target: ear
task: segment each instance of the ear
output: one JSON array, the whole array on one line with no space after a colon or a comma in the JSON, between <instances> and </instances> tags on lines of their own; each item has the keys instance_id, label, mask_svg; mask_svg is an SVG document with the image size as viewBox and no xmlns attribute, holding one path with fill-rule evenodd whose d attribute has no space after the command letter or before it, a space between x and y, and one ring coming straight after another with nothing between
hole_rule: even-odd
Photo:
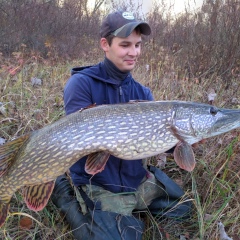
<instances>
[{"instance_id":1,"label":"ear","mask_svg":"<svg viewBox=\"0 0 240 240\"><path fill-rule=\"evenodd\" d=\"M100 41L100 45L104 52L108 52L110 46L109 45L106 38L101 38Z\"/></svg>"}]
</instances>

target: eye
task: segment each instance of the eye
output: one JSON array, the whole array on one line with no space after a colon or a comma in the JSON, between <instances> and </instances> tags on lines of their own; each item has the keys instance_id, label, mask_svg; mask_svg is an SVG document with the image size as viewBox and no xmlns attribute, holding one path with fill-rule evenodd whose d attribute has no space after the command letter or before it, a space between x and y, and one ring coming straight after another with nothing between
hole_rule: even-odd
<instances>
[{"instance_id":1,"label":"eye","mask_svg":"<svg viewBox=\"0 0 240 240\"><path fill-rule=\"evenodd\" d=\"M215 107L211 107L210 109L210 113L214 116L218 113L218 109Z\"/></svg>"},{"instance_id":2,"label":"eye","mask_svg":"<svg viewBox=\"0 0 240 240\"><path fill-rule=\"evenodd\" d=\"M126 48L129 46L129 43L124 42L120 44L121 47Z\"/></svg>"}]
</instances>

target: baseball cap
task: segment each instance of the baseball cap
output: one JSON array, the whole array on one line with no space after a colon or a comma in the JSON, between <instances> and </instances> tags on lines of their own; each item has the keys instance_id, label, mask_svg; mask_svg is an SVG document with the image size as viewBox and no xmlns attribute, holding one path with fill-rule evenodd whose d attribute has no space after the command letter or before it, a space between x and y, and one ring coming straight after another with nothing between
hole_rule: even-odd
<instances>
[{"instance_id":1,"label":"baseball cap","mask_svg":"<svg viewBox=\"0 0 240 240\"><path fill-rule=\"evenodd\" d=\"M136 20L133 14L134 13L123 11L117 11L108 15L103 21L101 26L100 33L101 37L106 37L110 35L113 35L117 37L123 38L128 37L137 26L139 26L141 34L146 35L150 35L151 31L151 29L147 22Z\"/></svg>"}]
</instances>

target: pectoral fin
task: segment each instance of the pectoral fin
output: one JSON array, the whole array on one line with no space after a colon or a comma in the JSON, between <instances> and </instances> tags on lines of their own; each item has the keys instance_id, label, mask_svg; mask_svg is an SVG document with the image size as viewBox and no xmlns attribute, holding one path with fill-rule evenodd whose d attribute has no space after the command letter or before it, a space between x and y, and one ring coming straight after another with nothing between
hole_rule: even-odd
<instances>
[{"instance_id":1,"label":"pectoral fin","mask_svg":"<svg viewBox=\"0 0 240 240\"><path fill-rule=\"evenodd\" d=\"M0 177L3 176L14 162L16 154L17 154L22 146L25 142L30 136L30 134L29 134L16 138L15 140L8 142L1 146L0 147Z\"/></svg>"},{"instance_id":2,"label":"pectoral fin","mask_svg":"<svg viewBox=\"0 0 240 240\"><path fill-rule=\"evenodd\" d=\"M39 211L43 209L47 204L53 190L55 181L51 181L40 185L37 185L25 187L23 195L24 197L24 199L27 205L30 210Z\"/></svg>"},{"instance_id":3,"label":"pectoral fin","mask_svg":"<svg viewBox=\"0 0 240 240\"><path fill-rule=\"evenodd\" d=\"M178 166L183 169L190 172L191 171L195 168L196 163L195 158L191 145L185 142L179 142L176 146L174 150L174 158Z\"/></svg>"},{"instance_id":4,"label":"pectoral fin","mask_svg":"<svg viewBox=\"0 0 240 240\"><path fill-rule=\"evenodd\" d=\"M85 171L89 174L90 174L94 175L103 170L104 170L106 164L110 156L111 155L107 152L103 151L99 152L98 152L90 154L87 159L85 166Z\"/></svg>"}]
</instances>

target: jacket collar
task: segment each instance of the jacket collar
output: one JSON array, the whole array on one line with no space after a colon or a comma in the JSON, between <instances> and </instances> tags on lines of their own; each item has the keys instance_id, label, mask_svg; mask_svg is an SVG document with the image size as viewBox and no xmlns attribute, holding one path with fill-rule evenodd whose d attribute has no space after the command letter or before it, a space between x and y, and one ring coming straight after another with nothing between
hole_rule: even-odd
<instances>
[{"instance_id":1,"label":"jacket collar","mask_svg":"<svg viewBox=\"0 0 240 240\"><path fill-rule=\"evenodd\" d=\"M124 85L122 84L127 84L132 78L131 73L129 73L127 74L125 79L124 80L120 80L114 79L109 77L106 71L106 67L103 61L97 64L98 65L80 67L76 67L71 70L71 75L78 74L80 74L85 75L100 81L117 86Z\"/></svg>"}]
</instances>

